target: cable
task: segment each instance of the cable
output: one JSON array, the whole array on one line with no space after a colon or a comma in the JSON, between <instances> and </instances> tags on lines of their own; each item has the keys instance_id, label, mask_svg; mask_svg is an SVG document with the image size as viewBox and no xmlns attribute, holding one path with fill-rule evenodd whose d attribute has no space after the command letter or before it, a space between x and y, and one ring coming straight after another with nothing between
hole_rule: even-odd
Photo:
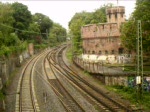
<instances>
[{"instance_id":1,"label":"cable","mask_svg":"<svg viewBox=\"0 0 150 112\"><path fill-rule=\"evenodd\" d=\"M8 28L17 30L18 31L30 33L41 34L48 34L46 33L42 33L31 31L24 30L20 30L20 29L9 26L1 23L0 24L1 25Z\"/></svg>"}]
</instances>

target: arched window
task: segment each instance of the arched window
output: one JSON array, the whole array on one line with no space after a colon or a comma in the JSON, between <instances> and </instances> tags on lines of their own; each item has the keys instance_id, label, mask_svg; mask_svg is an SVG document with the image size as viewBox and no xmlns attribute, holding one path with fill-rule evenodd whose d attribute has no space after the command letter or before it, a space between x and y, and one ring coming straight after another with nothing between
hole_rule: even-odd
<instances>
[{"instance_id":1,"label":"arched window","mask_svg":"<svg viewBox=\"0 0 150 112\"><path fill-rule=\"evenodd\" d=\"M106 49L105 52L106 56L108 53L108 51Z\"/></svg>"},{"instance_id":2,"label":"arched window","mask_svg":"<svg viewBox=\"0 0 150 112\"><path fill-rule=\"evenodd\" d=\"M117 19L117 11L115 14L115 19Z\"/></svg>"},{"instance_id":3,"label":"arched window","mask_svg":"<svg viewBox=\"0 0 150 112\"><path fill-rule=\"evenodd\" d=\"M95 54L95 51L92 51L92 54Z\"/></svg>"},{"instance_id":4,"label":"arched window","mask_svg":"<svg viewBox=\"0 0 150 112\"><path fill-rule=\"evenodd\" d=\"M99 52L100 56L102 53L100 50Z\"/></svg>"},{"instance_id":5,"label":"arched window","mask_svg":"<svg viewBox=\"0 0 150 112\"><path fill-rule=\"evenodd\" d=\"M119 48L118 52L119 54L123 54L123 50L125 50L123 48Z\"/></svg>"},{"instance_id":6,"label":"arched window","mask_svg":"<svg viewBox=\"0 0 150 112\"><path fill-rule=\"evenodd\" d=\"M112 54L116 53L114 52L116 51L112 50Z\"/></svg>"},{"instance_id":7,"label":"arched window","mask_svg":"<svg viewBox=\"0 0 150 112\"><path fill-rule=\"evenodd\" d=\"M111 19L111 14L109 12L109 19Z\"/></svg>"}]
</instances>

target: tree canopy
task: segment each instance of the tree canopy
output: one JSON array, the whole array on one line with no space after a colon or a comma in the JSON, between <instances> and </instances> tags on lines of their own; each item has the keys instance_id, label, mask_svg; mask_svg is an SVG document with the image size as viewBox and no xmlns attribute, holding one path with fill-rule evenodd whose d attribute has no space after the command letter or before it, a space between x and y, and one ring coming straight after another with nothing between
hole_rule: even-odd
<instances>
[{"instance_id":1,"label":"tree canopy","mask_svg":"<svg viewBox=\"0 0 150 112\"><path fill-rule=\"evenodd\" d=\"M44 43L44 46L48 45L48 39L49 34L55 34L55 36L50 38L58 39L59 42L65 41L66 39L66 29L64 28L60 25L55 23L47 16L43 14L39 13L32 15L27 6L21 3L17 2L11 4L9 3L1 3L0 1L0 56L7 56L12 53L16 53L16 54L26 48L27 41L28 42L35 42L33 43L37 45L35 46L42 46ZM49 42L52 43L53 39ZM52 26L54 28L51 30Z\"/></svg>"},{"instance_id":2,"label":"tree canopy","mask_svg":"<svg viewBox=\"0 0 150 112\"><path fill-rule=\"evenodd\" d=\"M46 34L43 34L49 31L53 24L53 21L47 16L40 13L35 13L33 16L33 22L38 24L40 27L39 26L40 30L40 31L43 37L46 38L47 38Z\"/></svg>"},{"instance_id":3,"label":"tree canopy","mask_svg":"<svg viewBox=\"0 0 150 112\"><path fill-rule=\"evenodd\" d=\"M146 53L150 52L150 45L149 47L150 41L150 12L149 14L150 8L150 4L149 0L137 0L136 3L135 11L133 13L129 20L125 23L124 24L121 30L122 30L121 34L122 32L121 38L124 45L126 47L129 49L135 50L136 49L136 45L137 29L137 20L141 20L142 26L142 31L143 45L143 49L144 53Z\"/></svg>"},{"instance_id":4,"label":"tree canopy","mask_svg":"<svg viewBox=\"0 0 150 112\"><path fill-rule=\"evenodd\" d=\"M23 3L20 3L16 2L12 4L12 7L14 11L13 16L13 17L15 20L14 24L14 28L20 29L16 31L18 35L19 38L24 40L28 38L26 33L25 33L22 31L19 30L28 30L29 25L32 21L32 16L30 11L29 11L27 6L22 4Z\"/></svg>"},{"instance_id":5,"label":"tree canopy","mask_svg":"<svg viewBox=\"0 0 150 112\"><path fill-rule=\"evenodd\" d=\"M49 39L50 45L53 46L59 43L64 42L66 41L66 37L67 33L66 35L66 29L61 26L61 25L57 23L53 23L53 25L50 32Z\"/></svg>"}]
</instances>

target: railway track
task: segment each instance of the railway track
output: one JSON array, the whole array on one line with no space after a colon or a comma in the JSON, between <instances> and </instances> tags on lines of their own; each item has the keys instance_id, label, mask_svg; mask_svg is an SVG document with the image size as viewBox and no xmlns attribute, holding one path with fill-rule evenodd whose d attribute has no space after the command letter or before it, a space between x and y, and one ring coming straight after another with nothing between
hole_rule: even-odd
<instances>
[{"instance_id":1,"label":"railway track","mask_svg":"<svg viewBox=\"0 0 150 112\"><path fill-rule=\"evenodd\" d=\"M76 101L65 88L61 82L62 81L59 81L58 75L60 75L59 68L58 70L55 66L55 62L53 62L52 57L55 52L56 52L54 48L54 50L52 52L47 55L47 60L46 58L44 63L46 64L48 62L49 63L49 67L50 67L52 71L51 74L53 74L52 79L49 79L48 74L49 74L46 70L46 68L44 68L47 78L52 87L52 88L56 94L58 98L66 110L68 112L84 112L84 110ZM44 65L46 66L48 65Z\"/></svg>"},{"instance_id":2,"label":"railway track","mask_svg":"<svg viewBox=\"0 0 150 112\"><path fill-rule=\"evenodd\" d=\"M34 67L39 58L45 54L47 52L44 52L42 53L37 56L35 56L31 59L29 61L25 66L23 70L22 71L18 84L17 91L18 94L16 96L16 103L15 112L38 112L40 111L37 101L34 88L33 73Z\"/></svg>"},{"instance_id":3,"label":"railway track","mask_svg":"<svg viewBox=\"0 0 150 112\"><path fill-rule=\"evenodd\" d=\"M135 111L131 108L128 108L131 106L127 105L126 105L121 102L119 102L108 96L101 90L98 89L89 83L78 75L78 73L74 72L71 68L67 66L62 58L63 56L62 57L63 50L67 47L64 47L60 48L58 52L57 52L53 58L53 60L56 66L57 64L62 67L60 68L62 69L58 68L57 66L57 69L61 69L60 70L62 73L65 72L63 75L65 76L67 80L69 80L74 84L72 85L78 86L76 87L85 93L83 94L86 94L92 101L96 102L97 106L101 108L102 111L120 112L130 112Z\"/></svg>"}]
</instances>

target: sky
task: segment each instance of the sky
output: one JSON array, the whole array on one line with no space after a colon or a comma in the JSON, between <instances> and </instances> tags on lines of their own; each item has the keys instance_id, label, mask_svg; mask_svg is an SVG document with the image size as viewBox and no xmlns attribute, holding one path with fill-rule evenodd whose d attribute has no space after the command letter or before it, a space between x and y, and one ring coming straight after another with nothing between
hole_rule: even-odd
<instances>
[{"instance_id":1,"label":"sky","mask_svg":"<svg viewBox=\"0 0 150 112\"><path fill-rule=\"evenodd\" d=\"M16 0L14 1L12 0L7 0L3 2L16 2L16 1L28 6L29 12L30 10L32 14L39 13L41 13L48 16L48 17L56 23L58 23L68 30L68 24L71 19L75 14L75 13L85 11L89 12L93 12L97 9L104 5L105 4L109 3L113 3L116 7L117 3L117 0L18 0L20 1ZM136 0L118 0L118 5L121 6L125 6L125 13L127 19L134 10L135 6L135 1Z\"/></svg>"}]
</instances>

